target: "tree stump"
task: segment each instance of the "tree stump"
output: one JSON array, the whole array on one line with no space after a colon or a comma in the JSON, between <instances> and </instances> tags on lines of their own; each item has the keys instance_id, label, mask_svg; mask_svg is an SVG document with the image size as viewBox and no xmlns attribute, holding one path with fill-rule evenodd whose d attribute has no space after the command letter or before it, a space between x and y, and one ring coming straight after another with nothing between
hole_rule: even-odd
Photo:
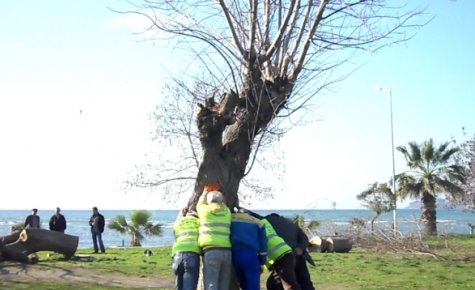
<instances>
[{"instance_id":1,"label":"tree stump","mask_svg":"<svg viewBox=\"0 0 475 290\"><path fill-rule=\"evenodd\" d=\"M79 237L58 232L41 229L32 229L26 229L21 232L15 232L7 236L2 237L0 240L0 260L10 260L24 263L28 261L28 255L42 251L51 251L63 254L68 259L72 257L78 248Z\"/></svg>"}]
</instances>

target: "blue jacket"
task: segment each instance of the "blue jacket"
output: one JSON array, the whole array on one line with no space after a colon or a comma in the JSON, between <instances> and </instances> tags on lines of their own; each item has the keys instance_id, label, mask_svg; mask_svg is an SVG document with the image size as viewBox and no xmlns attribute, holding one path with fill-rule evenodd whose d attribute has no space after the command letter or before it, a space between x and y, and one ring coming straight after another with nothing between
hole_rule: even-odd
<instances>
[{"instance_id":1,"label":"blue jacket","mask_svg":"<svg viewBox=\"0 0 475 290\"><path fill-rule=\"evenodd\" d=\"M238 251L241 249L248 249L255 250L259 255L259 259L262 265L266 259L267 253L267 238L265 230L265 226L262 221L246 213L232 213L231 230L231 242L233 251Z\"/></svg>"}]
</instances>

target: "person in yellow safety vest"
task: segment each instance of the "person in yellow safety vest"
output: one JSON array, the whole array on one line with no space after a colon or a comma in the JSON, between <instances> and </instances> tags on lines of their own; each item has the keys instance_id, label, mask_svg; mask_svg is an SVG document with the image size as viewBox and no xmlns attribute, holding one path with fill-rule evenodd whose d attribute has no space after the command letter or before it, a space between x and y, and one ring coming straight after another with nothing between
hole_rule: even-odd
<instances>
[{"instance_id":1,"label":"person in yellow safety vest","mask_svg":"<svg viewBox=\"0 0 475 290\"><path fill-rule=\"evenodd\" d=\"M231 212L224 202L224 198L222 194L219 190L219 184L205 185L203 193L198 202L197 207L198 216L200 220L199 239L199 244L203 251L203 271L204 289L209 290L220 290L229 289L230 280L231 278L232 260L230 234L231 216Z\"/></svg>"},{"instance_id":2,"label":"person in yellow safety vest","mask_svg":"<svg viewBox=\"0 0 475 290\"><path fill-rule=\"evenodd\" d=\"M291 247L278 235L270 223L266 219L262 219L264 224L268 241L267 260L265 265L271 273L268 280L272 279L273 280L280 281L282 287L286 290L300 290L301 288L298 282L297 277L295 272L296 258ZM267 290L280 289L282 288L269 288L271 284L267 283Z\"/></svg>"},{"instance_id":3,"label":"person in yellow safety vest","mask_svg":"<svg viewBox=\"0 0 475 290\"><path fill-rule=\"evenodd\" d=\"M298 282L302 290L316 290L311 279L309 271L307 267L307 262L314 266L316 265L307 250L309 243L308 237L298 225L289 219L283 216L281 216L275 213L271 213L263 217L271 224L278 235L292 248L296 258L296 265L294 271L296 274ZM276 289L280 287L280 281L268 279L267 281L268 289Z\"/></svg>"},{"instance_id":4,"label":"person in yellow safety vest","mask_svg":"<svg viewBox=\"0 0 475 290\"><path fill-rule=\"evenodd\" d=\"M172 249L173 262L172 269L176 277L175 285L177 290L196 290L199 277L201 249L198 242L199 232L199 220L197 214L187 208L183 208L180 213L178 218L174 225L173 231L175 240Z\"/></svg>"}]
</instances>

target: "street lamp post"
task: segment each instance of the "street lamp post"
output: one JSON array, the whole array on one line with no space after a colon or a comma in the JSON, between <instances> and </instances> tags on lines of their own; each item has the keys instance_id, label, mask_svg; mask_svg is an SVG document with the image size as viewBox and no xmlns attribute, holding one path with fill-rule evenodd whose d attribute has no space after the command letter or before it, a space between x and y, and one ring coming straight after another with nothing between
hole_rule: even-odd
<instances>
[{"instance_id":1,"label":"street lamp post","mask_svg":"<svg viewBox=\"0 0 475 290\"><path fill-rule=\"evenodd\" d=\"M393 214L393 230L395 237L397 233L397 201L396 190L395 169L395 163L394 144L394 140L393 119L392 96L392 92L391 89L386 89L382 87L376 86L375 89L377 91L386 91L389 93L390 109L390 121L391 137L391 141L392 163L392 190L394 195Z\"/></svg>"}]
</instances>

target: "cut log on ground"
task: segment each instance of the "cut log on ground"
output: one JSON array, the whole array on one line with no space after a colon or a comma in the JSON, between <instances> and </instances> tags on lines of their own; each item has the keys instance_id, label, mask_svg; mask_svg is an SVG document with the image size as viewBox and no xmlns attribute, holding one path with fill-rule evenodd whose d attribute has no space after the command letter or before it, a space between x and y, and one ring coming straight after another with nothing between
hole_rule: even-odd
<instances>
[{"instance_id":1,"label":"cut log on ground","mask_svg":"<svg viewBox=\"0 0 475 290\"><path fill-rule=\"evenodd\" d=\"M349 252L352 248L352 244L350 239L341 237L331 237L323 238L316 236L309 240L309 251L312 252L323 252L321 253L330 252L345 253Z\"/></svg>"},{"instance_id":2,"label":"cut log on ground","mask_svg":"<svg viewBox=\"0 0 475 290\"><path fill-rule=\"evenodd\" d=\"M78 247L79 237L58 232L41 229L24 229L18 236L16 240L14 240L12 235L18 233L13 233L0 239L0 261L7 260L16 261L24 263L28 261L28 255L42 251L51 251L63 254L67 259L72 258Z\"/></svg>"},{"instance_id":3,"label":"cut log on ground","mask_svg":"<svg viewBox=\"0 0 475 290\"><path fill-rule=\"evenodd\" d=\"M14 231L9 234L9 235L1 237L0 240L0 246L1 246L12 243L18 240L18 239L20 235L21 231Z\"/></svg>"},{"instance_id":4,"label":"cut log on ground","mask_svg":"<svg viewBox=\"0 0 475 290\"><path fill-rule=\"evenodd\" d=\"M328 252L346 253L350 251L352 249L352 245L351 241L347 238L336 237L333 237L329 238L325 238L328 243Z\"/></svg>"}]
</instances>

